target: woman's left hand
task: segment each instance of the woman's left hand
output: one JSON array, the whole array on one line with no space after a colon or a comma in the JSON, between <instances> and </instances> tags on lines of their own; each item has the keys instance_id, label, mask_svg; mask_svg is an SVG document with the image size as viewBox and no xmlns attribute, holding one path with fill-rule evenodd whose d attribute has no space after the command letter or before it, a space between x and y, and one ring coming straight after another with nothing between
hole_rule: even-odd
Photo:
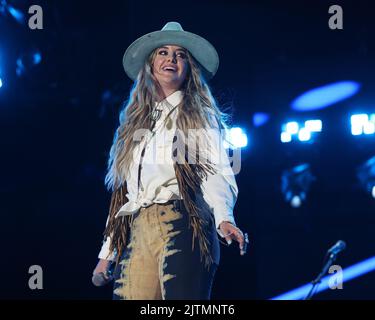
<instances>
[{"instance_id":1,"label":"woman's left hand","mask_svg":"<svg viewBox=\"0 0 375 320\"><path fill-rule=\"evenodd\" d=\"M232 240L236 240L239 244L240 252L241 255L244 255L246 252L248 243L249 243L248 237L246 233L244 235L243 233L240 229L229 222L228 221L224 221L219 225L220 230L223 234L226 240L229 245L232 243Z\"/></svg>"}]
</instances>

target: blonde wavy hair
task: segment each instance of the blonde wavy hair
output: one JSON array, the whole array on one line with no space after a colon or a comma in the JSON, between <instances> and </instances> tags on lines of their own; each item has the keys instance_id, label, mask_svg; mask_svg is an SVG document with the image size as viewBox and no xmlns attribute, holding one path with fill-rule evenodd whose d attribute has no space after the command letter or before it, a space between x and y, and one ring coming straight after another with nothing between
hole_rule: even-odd
<instances>
[{"instance_id":1,"label":"blonde wavy hair","mask_svg":"<svg viewBox=\"0 0 375 320\"><path fill-rule=\"evenodd\" d=\"M124 182L132 160L133 160L133 151L139 141L133 139L135 132L140 129L150 129L151 125L151 120L150 116L153 107L158 100L159 84L153 74L152 69L153 63L158 49L157 47L150 55L139 74L130 92L129 98L120 112L119 119L119 125L114 135L113 143L110 149L105 184L108 190L116 190ZM230 118L228 114L220 111L208 85L205 80L197 63L190 53L186 50L188 68L186 78L180 89L183 93L183 100L178 107L178 114L176 122L177 127L185 134L191 129L196 129L218 127L221 129L225 129Z\"/></svg>"}]
</instances>

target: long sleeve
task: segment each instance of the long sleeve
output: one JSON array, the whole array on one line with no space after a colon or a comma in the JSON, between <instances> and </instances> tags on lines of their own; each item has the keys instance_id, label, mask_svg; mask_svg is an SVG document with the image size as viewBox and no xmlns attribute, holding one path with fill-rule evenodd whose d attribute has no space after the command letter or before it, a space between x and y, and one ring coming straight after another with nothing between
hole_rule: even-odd
<instances>
[{"instance_id":1,"label":"long sleeve","mask_svg":"<svg viewBox=\"0 0 375 320\"><path fill-rule=\"evenodd\" d=\"M219 128L207 130L208 136L208 143L206 155L214 165L216 172L215 174L209 174L206 180L203 181L202 186L203 195L204 199L213 210L217 231L222 238L223 234L219 229L220 222L227 221L236 226L233 211L238 195L238 188L230 162L228 155L224 147Z\"/></svg>"},{"instance_id":2,"label":"long sleeve","mask_svg":"<svg viewBox=\"0 0 375 320\"><path fill-rule=\"evenodd\" d=\"M113 261L115 260L116 255L113 253L109 255L110 251L109 252L110 242L111 241L110 237L107 237L106 241L104 241L98 256L99 259L101 259Z\"/></svg>"},{"instance_id":3,"label":"long sleeve","mask_svg":"<svg viewBox=\"0 0 375 320\"><path fill-rule=\"evenodd\" d=\"M105 241L104 240L100 251L98 257L100 259L114 261L116 257L116 255L114 251L111 255L109 248L110 248L111 238L109 237L107 237ZM108 217L106 223L106 227L110 218Z\"/></svg>"}]
</instances>

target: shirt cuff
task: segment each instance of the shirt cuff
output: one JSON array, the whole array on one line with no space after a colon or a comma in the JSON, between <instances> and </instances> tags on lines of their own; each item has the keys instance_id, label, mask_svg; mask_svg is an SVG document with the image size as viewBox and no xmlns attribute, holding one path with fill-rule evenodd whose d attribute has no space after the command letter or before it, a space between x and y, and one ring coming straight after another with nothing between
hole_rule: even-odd
<instances>
[{"instance_id":1,"label":"shirt cuff","mask_svg":"<svg viewBox=\"0 0 375 320\"><path fill-rule=\"evenodd\" d=\"M110 252L109 248L110 246L110 241L111 241L110 237L107 237L106 241L103 244L100 252L98 256L99 259L107 260L112 261L114 261L116 257L116 255L114 251L111 255Z\"/></svg>"}]
</instances>

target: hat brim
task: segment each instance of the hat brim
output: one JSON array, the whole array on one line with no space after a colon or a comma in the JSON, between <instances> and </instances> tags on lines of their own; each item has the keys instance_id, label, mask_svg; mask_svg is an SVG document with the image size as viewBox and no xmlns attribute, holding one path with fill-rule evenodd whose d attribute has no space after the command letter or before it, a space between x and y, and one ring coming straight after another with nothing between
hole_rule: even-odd
<instances>
[{"instance_id":1,"label":"hat brim","mask_svg":"<svg viewBox=\"0 0 375 320\"><path fill-rule=\"evenodd\" d=\"M133 81L136 79L147 58L153 50L164 45L176 45L187 49L199 64L204 76L207 80L211 79L216 73L219 65L219 58L216 49L205 39L195 34L185 31L166 30L162 31L157 31L149 33L135 40L127 49L123 57L123 66L126 73Z\"/></svg>"}]
</instances>

